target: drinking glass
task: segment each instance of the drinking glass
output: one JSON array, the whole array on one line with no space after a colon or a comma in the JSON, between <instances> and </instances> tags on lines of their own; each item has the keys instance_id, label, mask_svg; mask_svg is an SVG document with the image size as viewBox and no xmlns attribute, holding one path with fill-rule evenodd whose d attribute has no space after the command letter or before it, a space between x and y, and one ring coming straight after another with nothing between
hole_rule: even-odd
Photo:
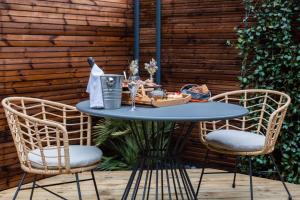
<instances>
[{"instance_id":1,"label":"drinking glass","mask_svg":"<svg viewBox=\"0 0 300 200\"><path fill-rule=\"evenodd\" d=\"M132 108L131 106L131 111L135 111L136 110L135 103L135 98L140 85L140 77L138 76L130 76L128 79L128 86L130 93Z\"/></svg>"}]
</instances>

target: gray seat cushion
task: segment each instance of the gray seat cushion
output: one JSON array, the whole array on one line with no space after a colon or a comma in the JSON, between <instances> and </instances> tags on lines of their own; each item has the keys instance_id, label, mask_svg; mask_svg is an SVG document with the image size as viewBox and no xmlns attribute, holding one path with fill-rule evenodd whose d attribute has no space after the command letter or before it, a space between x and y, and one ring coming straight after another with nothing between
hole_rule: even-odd
<instances>
[{"instance_id":1,"label":"gray seat cushion","mask_svg":"<svg viewBox=\"0 0 300 200\"><path fill-rule=\"evenodd\" d=\"M69 145L70 165L71 168L76 168L89 166L98 163L101 159L102 155L102 151L98 148L94 146ZM58 167L58 148L54 147L48 147L43 149L44 154L45 156L46 164L48 169L57 169ZM34 149L36 150L31 150L28 155L29 161L31 161L31 165L36 168L44 168L43 161L42 163L41 153L40 149ZM65 167L64 155L64 151L62 146L60 149L62 158L61 159L61 165Z\"/></svg>"},{"instance_id":2,"label":"gray seat cushion","mask_svg":"<svg viewBox=\"0 0 300 200\"><path fill-rule=\"evenodd\" d=\"M240 151L244 152L253 151L258 151L263 149L265 142L265 136L250 132L234 130L217 130L207 134L206 139L209 145L213 146L227 150L234 151Z\"/></svg>"}]
</instances>

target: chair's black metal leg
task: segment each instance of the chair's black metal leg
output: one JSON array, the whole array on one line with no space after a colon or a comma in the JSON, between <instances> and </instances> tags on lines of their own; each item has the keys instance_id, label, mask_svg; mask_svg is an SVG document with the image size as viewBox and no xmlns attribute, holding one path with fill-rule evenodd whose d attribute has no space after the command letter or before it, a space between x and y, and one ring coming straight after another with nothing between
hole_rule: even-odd
<instances>
[{"instance_id":1,"label":"chair's black metal leg","mask_svg":"<svg viewBox=\"0 0 300 200\"><path fill-rule=\"evenodd\" d=\"M250 190L251 200L253 200L253 189L252 174L252 161L250 156L249 158L249 170L250 184Z\"/></svg>"},{"instance_id":2,"label":"chair's black metal leg","mask_svg":"<svg viewBox=\"0 0 300 200\"><path fill-rule=\"evenodd\" d=\"M97 199L98 200L100 200L100 197L97 186L94 174L94 172L95 171L91 170L92 180L93 178L93 183L95 188Z\"/></svg>"},{"instance_id":3,"label":"chair's black metal leg","mask_svg":"<svg viewBox=\"0 0 300 200\"><path fill-rule=\"evenodd\" d=\"M21 186L22 186L27 173L25 172L24 172L21 179L19 183L16 191L14 195L13 200L15 200L16 199L19 192L21 188Z\"/></svg>"},{"instance_id":4,"label":"chair's black metal leg","mask_svg":"<svg viewBox=\"0 0 300 200\"><path fill-rule=\"evenodd\" d=\"M16 191L13 198L11 199L16 200L17 197L20 190L25 190L29 189L31 190L30 197L29 199L32 200L35 188L39 188L43 189L60 198L65 200L67 199L51 191L44 187L65 184L76 182L78 191L79 200L82 200L82 197L80 187L80 182L83 181L93 180L94 185L97 196L97 200L100 200L99 192L97 188L95 177L92 169L91 173L92 175L92 179L87 179L79 180L79 178L78 173L75 174L76 180L76 181L65 182L63 183L54 184L44 185L40 185L36 183L36 175L35 175L33 180L32 187L22 188L25 178L27 174L28 173L23 173L22 177L19 183Z\"/></svg>"},{"instance_id":5,"label":"chair's black metal leg","mask_svg":"<svg viewBox=\"0 0 300 200\"><path fill-rule=\"evenodd\" d=\"M56 193L50 190L43 186L39 185L36 183L35 186L36 184L36 188L40 188L52 194L61 199L66 200L67 200L67 199Z\"/></svg>"},{"instance_id":6,"label":"chair's black metal leg","mask_svg":"<svg viewBox=\"0 0 300 200\"><path fill-rule=\"evenodd\" d=\"M235 186L236 179L237 169L238 169L239 157L236 157L235 166L234 176L232 186L232 188L235 188L236 184Z\"/></svg>"},{"instance_id":7,"label":"chair's black metal leg","mask_svg":"<svg viewBox=\"0 0 300 200\"><path fill-rule=\"evenodd\" d=\"M202 170L198 185L196 192L196 197L197 197L199 193L200 187L204 173L205 168L207 163L208 158L208 154L209 150L207 149L204 162L202 168Z\"/></svg>"},{"instance_id":8,"label":"chair's black metal leg","mask_svg":"<svg viewBox=\"0 0 300 200\"><path fill-rule=\"evenodd\" d=\"M275 167L277 173L285 189L288 194L288 199L291 200L292 200L292 196L289 191L285 183L283 178L280 173L279 169L276 163L275 162L274 156L271 154L270 155L271 159Z\"/></svg>"},{"instance_id":9,"label":"chair's black metal leg","mask_svg":"<svg viewBox=\"0 0 300 200\"><path fill-rule=\"evenodd\" d=\"M78 174L79 173L75 173L76 180L77 184L77 188L78 192L79 200L82 200L82 197L80 187L80 182Z\"/></svg>"},{"instance_id":10,"label":"chair's black metal leg","mask_svg":"<svg viewBox=\"0 0 300 200\"><path fill-rule=\"evenodd\" d=\"M33 180L31 192L30 196L30 200L32 200L35 187L36 179L36 175L34 175L34 179Z\"/></svg>"}]
</instances>

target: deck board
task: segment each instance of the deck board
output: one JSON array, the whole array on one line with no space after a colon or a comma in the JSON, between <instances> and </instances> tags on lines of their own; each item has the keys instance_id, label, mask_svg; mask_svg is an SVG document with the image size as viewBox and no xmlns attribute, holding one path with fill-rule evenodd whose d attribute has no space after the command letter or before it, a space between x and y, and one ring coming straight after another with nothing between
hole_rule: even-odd
<instances>
[{"instance_id":1,"label":"deck board","mask_svg":"<svg viewBox=\"0 0 300 200\"><path fill-rule=\"evenodd\" d=\"M238 200L249 199L249 179L247 175L238 174L237 176L236 189L231 188L232 178L233 178L232 174L208 174L204 176L200 195L201 199L212 200L218 200L225 199ZM95 175L100 193L101 200L116 200L120 199L131 171L115 171L113 172L95 172ZM254 177L254 195L255 199L272 200L280 200L287 199L286 193L280 182L262 178ZM77 193L76 184L69 184L67 185L50 187L52 190L69 199L77 199ZM92 182L87 182L82 182L81 187L83 195L83 199L91 200L96 199ZM73 175L61 175L59 176L53 177L39 181L40 184L48 184L58 182L75 180ZM34 199L44 200L43 199L51 200L57 199L55 196L40 189L36 189L34 193ZM187 171L195 188L196 187L200 173L200 169L192 169ZM287 184L293 196L294 200L300 199L300 185L292 184ZM15 187L11 189L0 192L0 199L2 200L11 199L15 191ZM18 199L23 200L28 199L30 194L29 190L19 192ZM81 179L90 178L90 173L82 173L80 176ZM149 199L155 199L154 193L151 193ZM142 199L140 191L137 199ZM167 192L167 188L164 184L164 191ZM168 199L167 193L163 199ZM150 188L154 188L154 182ZM209 169L208 171L217 171L215 170Z\"/></svg>"}]
</instances>

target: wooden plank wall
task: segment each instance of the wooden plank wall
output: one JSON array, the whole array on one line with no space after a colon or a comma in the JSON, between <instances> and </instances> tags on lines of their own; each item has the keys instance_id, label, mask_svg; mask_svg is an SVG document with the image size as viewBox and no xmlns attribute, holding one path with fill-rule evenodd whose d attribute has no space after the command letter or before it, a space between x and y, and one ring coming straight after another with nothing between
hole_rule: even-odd
<instances>
[{"instance_id":1,"label":"wooden plank wall","mask_svg":"<svg viewBox=\"0 0 300 200\"><path fill-rule=\"evenodd\" d=\"M237 50L226 45L226 40L235 40L236 36L234 28L240 25L244 14L244 8L241 0L162 0L162 77L163 85L170 91L179 90L181 86L188 83L207 84L213 95L223 92L232 90L239 89L239 84L237 78L240 72L240 60L237 55ZM141 37L141 53L142 63L155 56L155 1L149 0L143 0L141 6L142 10ZM186 151L186 158L198 162L202 160L205 150L200 144L197 131L195 131ZM231 166L235 160L231 157L225 157L214 154L210 156L215 163L224 164Z\"/></svg>"},{"instance_id":2,"label":"wooden plank wall","mask_svg":"<svg viewBox=\"0 0 300 200\"><path fill-rule=\"evenodd\" d=\"M89 67L86 61L87 57L93 56L106 72L121 72L126 66L131 58L132 36L131 30L132 16L131 0L23 0L0 0L0 100L7 96L27 96L59 101L69 104L73 104L86 97L85 92L89 71ZM0 107L0 190L15 186L19 179L20 170L13 143L10 137L2 107Z\"/></svg>"}]
</instances>

